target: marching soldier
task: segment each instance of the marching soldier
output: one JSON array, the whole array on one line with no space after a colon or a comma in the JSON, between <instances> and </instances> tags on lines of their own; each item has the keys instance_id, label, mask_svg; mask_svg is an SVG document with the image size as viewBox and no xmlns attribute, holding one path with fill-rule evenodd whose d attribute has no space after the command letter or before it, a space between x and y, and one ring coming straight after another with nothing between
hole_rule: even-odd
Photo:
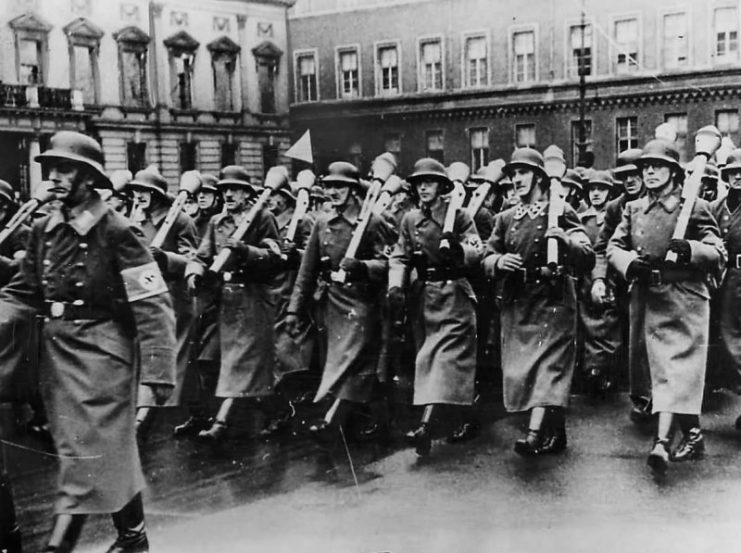
<instances>
[{"instance_id":1,"label":"marching soldier","mask_svg":"<svg viewBox=\"0 0 741 553\"><path fill-rule=\"evenodd\" d=\"M722 177L730 186L727 196L710 203L710 209L719 225L728 255L728 263L724 278L717 294L718 299L716 312L711 314L718 318L720 339L724 354L722 358L729 366L737 381L741 373L741 252L741 179L741 149L735 149L729 154L726 165L721 170ZM741 429L741 415L736 420L736 428Z\"/></svg>"},{"instance_id":2,"label":"marching soldier","mask_svg":"<svg viewBox=\"0 0 741 553\"><path fill-rule=\"evenodd\" d=\"M416 162L412 173L407 179L413 187L420 206L406 214L402 221L399 239L393 251L389 266L388 300L393 313L404 308L406 288L410 297L410 316L418 348L415 364L414 403L425 407L419 427L405 435L420 457L430 455L433 417L436 405L470 406L473 402L476 365L476 300L472 287L466 277L469 271L478 264L483 248L472 219L466 212L457 209L452 230L444 229L448 205L444 197L454 187L441 163L431 158L423 158ZM409 272L414 268L418 279L409 286ZM446 240L448 247L440 247Z\"/></svg>"},{"instance_id":3,"label":"marching soldier","mask_svg":"<svg viewBox=\"0 0 741 553\"><path fill-rule=\"evenodd\" d=\"M719 177L720 173L714 161L709 159L705 168L700 195L701 198L708 202L712 202L726 195L723 189Z\"/></svg>"},{"instance_id":4,"label":"marching soldier","mask_svg":"<svg viewBox=\"0 0 741 553\"><path fill-rule=\"evenodd\" d=\"M187 260L193 256L197 246L196 228L190 217L183 213L178 213L176 220L161 247L149 246L150 251L158 264L172 297L176 320L176 333L178 345L176 383L175 389L168 401L167 407L179 405L189 358L190 334L194 320L194 303L188 292L184 277ZM144 244L151 244L167 215L171 203L167 195L167 181L158 173L149 168L138 171L128 186L132 192L136 213L134 222L142 231ZM156 398L152 397L147 387L141 387L138 401L137 431L142 438L153 421L152 407L157 407Z\"/></svg>"},{"instance_id":5,"label":"marching soldier","mask_svg":"<svg viewBox=\"0 0 741 553\"><path fill-rule=\"evenodd\" d=\"M0 294L0 312L14 316L23 305L45 315L41 354L41 386L60 463L59 494L54 527L46 551L65 552L73 550L87 513L111 513L119 536L108 551L118 553L148 551L141 492L144 485L134 431L134 401L137 379L134 369L135 337L138 341L141 383L151 387L154 396L164 401L172 390L175 364L175 322L167 288L155 261L123 218L105 205L93 188L111 186L103 170L103 154L99 143L84 135L63 130L51 138L50 149L36 157L53 182L51 190L63 206L35 222L19 272Z\"/></svg>"},{"instance_id":6,"label":"marching soldier","mask_svg":"<svg viewBox=\"0 0 741 553\"><path fill-rule=\"evenodd\" d=\"M206 229L211 218L221 211L221 200L217 185L218 178L210 174L201 174L202 183L196 195L198 210L194 218L197 234L199 240L204 236Z\"/></svg>"},{"instance_id":7,"label":"marching soldier","mask_svg":"<svg viewBox=\"0 0 741 553\"><path fill-rule=\"evenodd\" d=\"M332 211L319 214L311 232L300 267L289 305L285 324L288 331L296 337L309 315L310 303L314 297L320 354L323 364L323 374L314 402L330 397L335 399L323 420L309 428L315 440L326 444L341 429L353 409L371 402L376 384L381 332L381 309L378 301L379 293L385 284L387 265L386 247L389 241L389 227L382 218L371 213L356 256L351 258L345 256L361 211L361 187L358 169L350 163L338 161L331 164L323 182ZM347 276L344 283L337 277L340 270Z\"/></svg>"},{"instance_id":8,"label":"marching soldier","mask_svg":"<svg viewBox=\"0 0 741 553\"><path fill-rule=\"evenodd\" d=\"M510 175L521 202L499 215L487 246L484 268L489 276L503 280L501 315L502 368L504 376L504 402L506 410L513 412L530 411L527 436L515 442L515 451L523 457L562 452L567 446L565 414L575 363L575 337L577 325L575 278L593 265L593 254L590 243L573 209L566 203L559 227L548 228L548 211L550 199L548 191L549 175L545 172L543 155L531 148L516 149L504 171ZM559 247L558 268L546 266L546 247L549 239L557 239Z\"/></svg>"},{"instance_id":9,"label":"marching soldier","mask_svg":"<svg viewBox=\"0 0 741 553\"><path fill-rule=\"evenodd\" d=\"M655 138L647 143L637 163L642 172L647 195L626 205L621 221L607 246L607 260L632 286L630 294L630 345L631 366L642 364L648 368L651 379L653 413L658 413L658 426L655 440L647 461L655 472L663 473L668 467L671 430L676 419L683 434L682 442L671 455L673 461L679 462L702 457L705 447L699 419L703 395L709 318L707 275L718 273L727 259L718 228L707 203L699 198L694 204L685 239L671 239L680 213L682 172L677 149L670 142ZM666 262L667 252L676 257L676 262Z\"/></svg>"},{"instance_id":10,"label":"marching soldier","mask_svg":"<svg viewBox=\"0 0 741 553\"><path fill-rule=\"evenodd\" d=\"M198 435L201 439L219 443L225 437L234 400L242 399L254 402L272 397L274 381L274 326L275 315L272 291L272 281L280 264L279 234L274 217L264 208L260 209L244 237L238 241L231 236L250 211L250 206L262 188L252 184L246 170L239 166L232 165L222 168L218 185L224 199L225 211L212 217L195 256L185 271L189 289L197 295L202 287L211 285L216 275L206 271L216 256L226 247L232 252L221 278L218 331L220 344L220 369L215 395L222 400L217 415L210 428L200 431Z\"/></svg>"},{"instance_id":11,"label":"marching soldier","mask_svg":"<svg viewBox=\"0 0 741 553\"><path fill-rule=\"evenodd\" d=\"M580 336L583 340L583 359L584 383L587 393L597 396L602 396L616 385L616 358L622 343L619 317L614 304L614 290L611 284L604 297L592 298L592 275L585 275L580 283L579 328ZM614 181L608 171L593 171L587 184L587 192L590 206L578 216L593 246L598 241L600 232L604 224L606 203L614 187Z\"/></svg>"},{"instance_id":12,"label":"marching soldier","mask_svg":"<svg viewBox=\"0 0 741 553\"><path fill-rule=\"evenodd\" d=\"M607 244L621 220L626 203L640 198L645 192L641 171L636 164L643 152L638 148L624 150L618 156L616 166L612 172L613 178L622 185L623 193L615 199L608 201L603 222L597 241L593 244L596 257L595 267L592 272L592 283L591 298L594 305L604 305L609 303L611 289L614 296L621 327L621 334L623 345L618 362L626 361L625 346L629 331L629 316L628 312L629 296L626 282L613 268L608 266L606 255ZM632 404L630 419L636 423L645 422L651 419L651 383L648 368L645 364L631 362L632 358L628 357L629 394Z\"/></svg>"}]
</instances>

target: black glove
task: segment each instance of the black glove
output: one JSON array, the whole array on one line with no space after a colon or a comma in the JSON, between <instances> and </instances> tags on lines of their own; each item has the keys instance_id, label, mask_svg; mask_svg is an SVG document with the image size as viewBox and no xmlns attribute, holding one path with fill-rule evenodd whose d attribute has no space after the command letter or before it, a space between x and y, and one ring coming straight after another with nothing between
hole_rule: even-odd
<instances>
[{"instance_id":1,"label":"black glove","mask_svg":"<svg viewBox=\"0 0 741 553\"><path fill-rule=\"evenodd\" d=\"M240 240L236 240L232 238L229 238L225 245L226 247L231 249L236 258L242 260L246 260L249 256L250 246L246 244Z\"/></svg>"},{"instance_id":2,"label":"black glove","mask_svg":"<svg viewBox=\"0 0 741 553\"><path fill-rule=\"evenodd\" d=\"M401 312L402 314L405 304L405 298L404 291L399 286L394 286L387 291L387 299L392 318L396 318Z\"/></svg>"},{"instance_id":3,"label":"black glove","mask_svg":"<svg viewBox=\"0 0 741 553\"><path fill-rule=\"evenodd\" d=\"M348 281L353 282L363 281L368 279L368 269L366 264L362 261L352 258L346 258L341 259L340 268L345 271Z\"/></svg>"},{"instance_id":4,"label":"black glove","mask_svg":"<svg viewBox=\"0 0 741 553\"><path fill-rule=\"evenodd\" d=\"M451 232L444 232L441 236L441 241L448 240L449 248L440 250L442 256L447 262L455 265L462 264L464 257L464 251L459 239Z\"/></svg>"},{"instance_id":5,"label":"black glove","mask_svg":"<svg viewBox=\"0 0 741 553\"><path fill-rule=\"evenodd\" d=\"M168 261L166 253L158 247L150 246L149 250L162 273L166 272Z\"/></svg>"},{"instance_id":6,"label":"black glove","mask_svg":"<svg viewBox=\"0 0 741 553\"><path fill-rule=\"evenodd\" d=\"M281 245L281 254L283 261L284 267L289 270L296 269L300 266L301 260L301 255L294 242L288 241L284 241Z\"/></svg>"},{"instance_id":7,"label":"black glove","mask_svg":"<svg viewBox=\"0 0 741 553\"><path fill-rule=\"evenodd\" d=\"M300 317L295 313L288 313L285 320L285 328L289 335L294 338L300 335L301 329L301 324Z\"/></svg>"},{"instance_id":8,"label":"black glove","mask_svg":"<svg viewBox=\"0 0 741 553\"><path fill-rule=\"evenodd\" d=\"M630 281L634 279L642 280L646 280L650 277L652 269L650 264L645 258L638 257L630 263L626 272L626 280Z\"/></svg>"},{"instance_id":9,"label":"black glove","mask_svg":"<svg viewBox=\"0 0 741 553\"><path fill-rule=\"evenodd\" d=\"M691 258L691 247L688 241L683 239L672 239L669 244L668 251L674 252L677 256L676 265L689 265Z\"/></svg>"}]
</instances>

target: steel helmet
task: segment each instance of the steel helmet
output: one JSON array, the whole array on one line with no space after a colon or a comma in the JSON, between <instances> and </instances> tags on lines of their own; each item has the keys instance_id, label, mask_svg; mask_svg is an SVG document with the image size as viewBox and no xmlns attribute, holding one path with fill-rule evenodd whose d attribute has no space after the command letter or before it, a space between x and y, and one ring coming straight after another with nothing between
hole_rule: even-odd
<instances>
[{"instance_id":1,"label":"steel helmet","mask_svg":"<svg viewBox=\"0 0 741 553\"><path fill-rule=\"evenodd\" d=\"M637 164L638 159L642 156L643 152L640 148L632 148L623 151L618 155L616 165L612 172L616 178L623 178L626 174L639 171Z\"/></svg>"},{"instance_id":2,"label":"steel helmet","mask_svg":"<svg viewBox=\"0 0 741 553\"><path fill-rule=\"evenodd\" d=\"M127 185L132 189L144 189L158 194L162 196L166 196L168 187L167 182L162 175L148 168L145 168L137 172L132 180Z\"/></svg>"},{"instance_id":3,"label":"steel helmet","mask_svg":"<svg viewBox=\"0 0 741 553\"><path fill-rule=\"evenodd\" d=\"M602 185L612 189L615 184L609 171L605 170L597 170L592 172L588 181L588 186L598 185Z\"/></svg>"},{"instance_id":4,"label":"steel helmet","mask_svg":"<svg viewBox=\"0 0 741 553\"><path fill-rule=\"evenodd\" d=\"M11 205L15 205L14 191L11 185L7 182L3 180L0 180L0 200L4 200L6 202Z\"/></svg>"},{"instance_id":5,"label":"steel helmet","mask_svg":"<svg viewBox=\"0 0 741 553\"><path fill-rule=\"evenodd\" d=\"M248 189L253 192L257 192L263 188L251 183L250 175L242 166L236 165L229 165L221 169L217 183L217 188L223 188L233 186L239 186Z\"/></svg>"},{"instance_id":6,"label":"steel helmet","mask_svg":"<svg viewBox=\"0 0 741 553\"><path fill-rule=\"evenodd\" d=\"M567 185L571 185L581 190L583 189L582 181L582 177L578 171L574 169L567 169L566 173L562 179L562 184Z\"/></svg>"},{"instance_id":7,"label":"steel helmet","mask_svg":"<svg viewBox=\"0 0 741 553\"><path fill-rule=\"evenodd\" d=\"M294 188L290 182L287 180L272 192L282 195L292 203L295 204L297 198Z\"/></svg>"},{"instance_id":8,"label":"steel helmet","mask_svg":"<svg viewBox=\"0 0 741 553\"><path fill-rule=\"evenodd\" d=\"M207 174L203 173L201 177L202 184L199 190L206 192L218 193L217 184L218 180L217 177L211 174Z\"/></svg>"},{"instance_id":9,"label":"steel helmet","mask_svg":"<svg viewBox=\"0 0 741 553\"><path fill-rule=\"evenodd\" d=\"M92 169L96 176L95 188L111 188L111 183L104 169L104 156L103 151L99 143L89 136L74 131L60 131L51 136L49 149L36 156L33 160L43 164L55 159L62 159L82 164Z\"/></svg>"},{"instance_id":10,"label":"steel helmet","mask_svg":"<svg viewBox=\"0 0 741 553\"><path fill-rule=\"evenodd\" d=\"M414 165L412 173L406 179L412 186L416 186L419 181L425 179L431 179L440 183L442 187L439 194L445 194L453 190L453 184L449 177L443 164L434 158L420 158Z\"/></svg>"},{"instance_id":11,"label":"steel helmet","mask_svg":"<svg viewBox=\"0 0 741 553\"><path fill-rule=\"evenodd\" d=\"M644 146L640 158L636 161L636 165L641 169L646 163L653 162L658 162L663 163L675 169L678 175L683 173L679 160L680 156L678 151L674 144L668 142L662 139L652 139Z\"/></svg>"},{"instance_id":12,"label":"steel helmet","mask_svg":"<svg viewBox=\"0 0 741 553\"><path fill-rule=\"evenodd\" d=\"M722 177L724 181L728 181L728 174L732 171L736 171L741 170L741 148L736 148L730 152L727 158L726 164L721 168L720 172Z\"/></svg>"},{"instance_id":13,"label":"steel helmet","mask_svg":"<svg viewBox=\"0 0 741 553\"><path fill-rule=\"evenodd\" d=\"M335 161L329 165L327 174L322 179L323 183L342 183L358 187L360 179L360 173L356 166L348 162L342 161Z\"/></svg>"},{"instance_id":14,"label":"steel helmet","mask_svg":"<svg viewBox=\"0 0 741 553\"><path fill-rule=\"evenodd\" d=\"M547 183L549 179L545 171L544 159L541 153L532 148L526 147L522 147L514 150L511 157L510 162L505 165L504 170L505 174L511 178L514 169L518 167L529 169L536 173L540 174Z\"/></svg>"}]
</instances>

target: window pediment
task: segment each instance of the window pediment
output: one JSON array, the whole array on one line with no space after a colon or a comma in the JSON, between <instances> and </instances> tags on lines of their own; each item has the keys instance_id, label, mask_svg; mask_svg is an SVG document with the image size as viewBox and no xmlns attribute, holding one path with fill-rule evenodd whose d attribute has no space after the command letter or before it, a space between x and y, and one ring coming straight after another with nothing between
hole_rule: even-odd
<instances>
[{"instance_id":1,"label":"window pediment","mask_svg":"<svg viewBox=\"0 0 741 553\"><path fill-rule=\"evenodd\" d=\"M98 41L105 34L102 30L86 18L81 17L76 19L64 27L63 30L68 37L76 37Z\"/></svg>"},{"instance_id":2,"label":"window pediment","mask_svg":"<svg viewBox=\"0 0 741 553\"><path fill-rule=\"evenodd\" d=\"M241 48L231 39L227 36L223 36L211 42L207 45L207 49L214 54L230 54L234 55L240 52Z\"/></svg>"},{"instance_id":3,"label":"window pediment","mask_svg":"<svg viewBox=\"0 0 741 553\"><path fill-rule=\"evenodd\" d=\"M128 26L113 34L115 40L120 43L128 43L144 45L148 45L150 41L150 37L146 33L136 26Z\"/></svg>"},{"instance_id":4,"label":"window pediment","mask_svg":"<svg viewBox=\"0 0 741 553\"><path fill-rule=\"evenodd\" d=\"M17 31L20 30L41 33L47 33L52 29L52 25L48 24L44 19L32 13L27 13L13 19L8 23L11 28Z\"/></svg>"},{"instance_id":5,"label":"window pediment","mask_svg":"<svg viewBox=\"0 0 741 553\"><path fill-rule=\"evenodd\" d=\"M257 46L252 49L252 53L256 58L260 58L272 60L278 60L283 54L282 50L276 46L273 42L265 40Z\"/></svg>"},{"instance_id":6,"label":"window pediment","mask_svg":"<svg viewBox=\"0 0 741 553\"><path fill-rule=\"evenodd\" d=\"M164 40L163 42L168 49L172 50L174 54L185 53L194 53L201 44L185 31L181 31Z\"/></svg>"}]
</instances>

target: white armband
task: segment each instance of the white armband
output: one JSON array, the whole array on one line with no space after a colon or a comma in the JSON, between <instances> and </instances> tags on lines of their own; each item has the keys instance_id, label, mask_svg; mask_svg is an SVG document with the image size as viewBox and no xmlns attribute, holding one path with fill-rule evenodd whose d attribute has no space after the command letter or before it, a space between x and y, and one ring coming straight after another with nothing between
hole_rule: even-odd
<instances>
[{"instance_id":1,"label":"white armband","mask_svg":"<svg viewBox=\"0 0 741 553\"><path fill-rule=\"evenodd\" d=\"M156 262L152 262L143 265L126 269L121 272L129 303L164 293L169 291Z\"/></svg>"}]
</instances>

